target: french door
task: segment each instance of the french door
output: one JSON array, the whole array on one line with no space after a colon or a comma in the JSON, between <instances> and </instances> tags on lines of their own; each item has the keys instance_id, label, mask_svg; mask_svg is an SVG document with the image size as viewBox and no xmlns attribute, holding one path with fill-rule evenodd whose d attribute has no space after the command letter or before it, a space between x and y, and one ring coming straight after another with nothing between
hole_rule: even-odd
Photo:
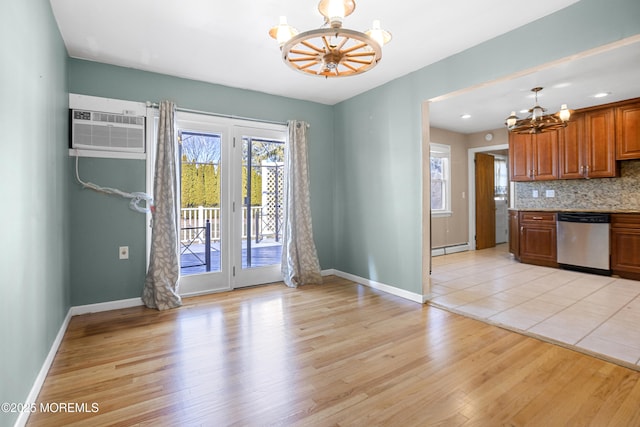
<instances>
[{"instance_id":1,"label":"french door","mask_svg":"<svg viewBox=\"0 0 640 427\"><path fill-rule=\"evenodd\" d=\"M234 128L234 141L235 145L233 163L236 167L233 193L240 204L234 207L233 235L234 237L233 260L234 287L239 287L274 282L282 280L281 267L285 169L284 162L286 130L282 127L239 127Z\"/></svg>"},{"instance_id":2,"label":"french door","mask_svg":"<svg viewBox=\"0 0 640 427\"><path fill-rule=\"evenodd\" d=\"M177 112L176 124L180 145L178 179L180 184L179 217L180 278L179 291L182 296L200 294L278 281L282 280L281 269L284 169L286 127L281 125L262 124L191 113Z\"/></svg>"}]
</instances>

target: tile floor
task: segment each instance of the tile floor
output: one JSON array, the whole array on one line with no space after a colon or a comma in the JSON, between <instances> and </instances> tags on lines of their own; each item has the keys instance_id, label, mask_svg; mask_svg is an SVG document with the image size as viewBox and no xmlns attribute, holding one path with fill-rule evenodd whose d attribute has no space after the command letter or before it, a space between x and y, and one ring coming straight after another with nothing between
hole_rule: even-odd
<instances>
[{"instance_id":1,"label":"tile floor","mask_svg":"<svg viewBox=\"0 0 640 427\"><path fill-rule=\"evenodd\" d=\"M628 280L519 263L512 258L505 243L494 248L477 251L463 252L434 257L432 263L432 304L453 311L576 349L635 369L640 370L640 281Z\"/></svg>"}]
</instances>

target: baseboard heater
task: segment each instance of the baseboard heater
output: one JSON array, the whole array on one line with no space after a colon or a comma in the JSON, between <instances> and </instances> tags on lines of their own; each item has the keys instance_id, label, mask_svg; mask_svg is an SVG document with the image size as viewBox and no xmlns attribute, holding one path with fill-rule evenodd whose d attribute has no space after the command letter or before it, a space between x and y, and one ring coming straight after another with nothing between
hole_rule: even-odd
<instances>
[{"instance_id":1,"label":"baseboard heater","mask_svg":"<svg viewBox=\"0 0 640 427\"><path fill-rule=\"evenodd\" d=\"M432 248L432 256L438 256L460 252L468 251L470 249L468 243L462 243L464 244L459 244L434 248Z\"/></svg>"}]
</instances>

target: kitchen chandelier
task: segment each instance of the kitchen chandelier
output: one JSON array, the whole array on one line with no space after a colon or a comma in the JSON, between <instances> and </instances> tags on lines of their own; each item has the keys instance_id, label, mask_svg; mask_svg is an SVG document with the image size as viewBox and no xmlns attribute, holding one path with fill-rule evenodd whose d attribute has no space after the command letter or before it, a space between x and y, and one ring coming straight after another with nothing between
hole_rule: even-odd
<instances>
[{"instance_id":1,"label":"kitchen chandelier","mask_svg":"<svg viewBox=\"0 0 640 427\"><path fill-rule=\"evenodd\" d=\"M544 114L547 110L539 106L538 101L538 93L544 88L540 87L536 87L530 90L535 93L535 103L534 107L528 110L529 114L528 118L520 119L515 115L515 111L512 111L510 116L506 120L505 124L510 132L521 134L535 134L556 130L567 126L571 113L566 104L562 105L560 111L554 114Z\"/></svg>"},{"instance_id":2,"label":"kitchen chandelier","mask_svg":"<svg viewBox=\"0 0 640 427\"><path fill-rule=\"evenodd\" d=\"M280 23L269 30L270 36L277 40L280 46L284 62L296 70L306 74L328 77L343 77L359 74L367 71L374 67L380 61L382 53L382 46L391 40L391 34L380 28L380 21L375 20L371 29L363 32L342 28L344 18L352 13L356 6L354 0L321 0L318 5L318 10L325 19L323 27L301 33L287 24L286 17L280 16Z\"/></svg>"}]
</instances>

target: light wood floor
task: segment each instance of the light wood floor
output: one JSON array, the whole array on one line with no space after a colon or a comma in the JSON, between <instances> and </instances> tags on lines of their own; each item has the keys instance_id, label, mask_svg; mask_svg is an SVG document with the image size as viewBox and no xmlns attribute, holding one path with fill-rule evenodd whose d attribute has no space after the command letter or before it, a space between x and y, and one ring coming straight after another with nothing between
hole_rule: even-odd
<instances>
[{"instance_id":1,"label":"light wood floor","mask_svg":"<svg viewBox=\"0 0 640 427\"><path fill-rule=\"evenodd\" d=\"M327 277L324 285L290 289L280 284L186 299L183 308L161 312L140 307L73 317L37 403L73 402L99 405L97 413L33 413L28 424L35 426L89 425L253 426L258 425L367 426L523 426L625 426L640 425L640 373L629 369L433 307L400 299L336 277Z\"/></svg>"}]
</instances>

